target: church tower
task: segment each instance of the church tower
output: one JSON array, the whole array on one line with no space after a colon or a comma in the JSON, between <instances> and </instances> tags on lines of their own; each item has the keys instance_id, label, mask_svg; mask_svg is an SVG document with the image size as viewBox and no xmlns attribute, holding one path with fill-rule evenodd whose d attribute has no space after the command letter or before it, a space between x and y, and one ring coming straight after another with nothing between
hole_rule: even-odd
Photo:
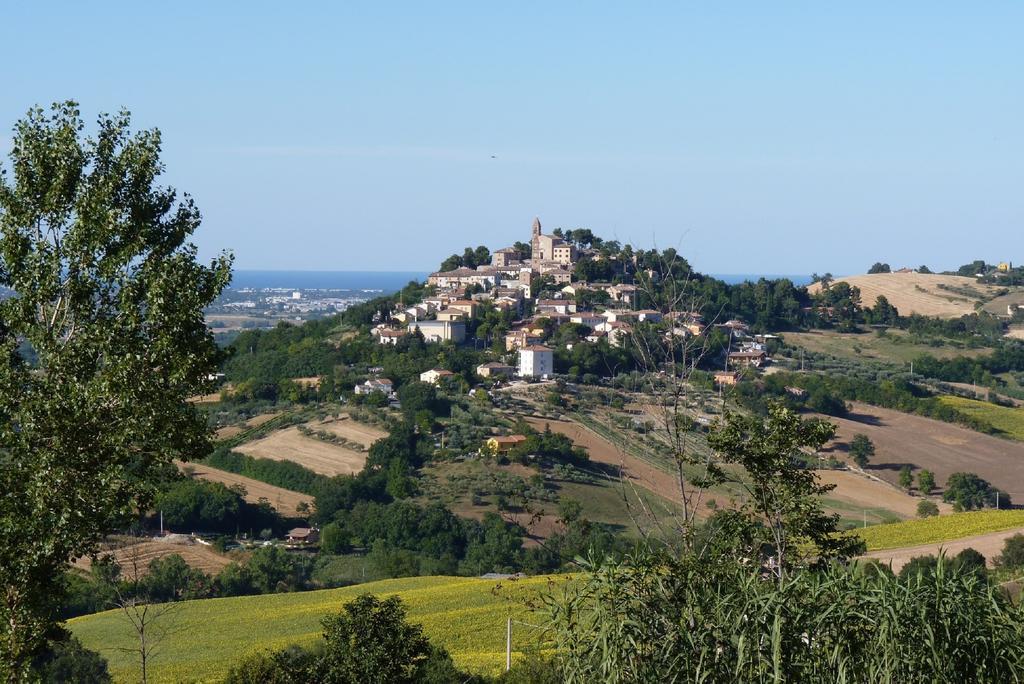
<instances>
[{"instance_id":1,"label":"church tower","mask_svg":"<svg viewBox=\"0 0 1024 684\"><path fill-rule=\"evenodd\" d=\"M542 251L540 242L541 230L541 224L539 217L535 217L532 226L531 249L531 258L536 261L539 261L542 257Z\"/></svg>"}]
</instances>

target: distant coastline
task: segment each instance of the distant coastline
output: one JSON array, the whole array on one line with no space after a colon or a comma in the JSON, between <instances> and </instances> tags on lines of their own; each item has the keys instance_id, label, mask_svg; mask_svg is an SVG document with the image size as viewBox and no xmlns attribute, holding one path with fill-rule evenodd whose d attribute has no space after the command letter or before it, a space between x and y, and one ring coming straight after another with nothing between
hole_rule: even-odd
<instances>
[{"instance_id":1,"label":"distant coastline","mask_svg":"<svg viewBox=\"0 0 1024 684\"><path fill-rule=\"evenodd\" d=\"M289 288L299 290L323 289L332 290L374 290L387 293L399 290L411 280L424 281L429 272L401 271L314 271L292 270L235 270L231 285L232 289L253 288ZM796 286L808 285L812 281L809 275L748 274L708 274L731 285L747 281L755 282L762 277L769 279L789 278Z\"/></svg>"}]
</instances>

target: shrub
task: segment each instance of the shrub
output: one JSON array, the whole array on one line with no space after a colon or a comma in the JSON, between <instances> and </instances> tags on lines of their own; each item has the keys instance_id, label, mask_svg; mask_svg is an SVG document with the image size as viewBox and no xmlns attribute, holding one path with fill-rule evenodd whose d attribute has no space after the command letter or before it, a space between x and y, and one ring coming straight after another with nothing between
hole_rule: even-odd
<instances>
[{"instance_id":1,"label":"shrub","mask_svg":"<svg viewBox=\"0 0 1024 684\"><path fill-rule=\"evenodd\" d=\"M921 518L933 517L939 515L939 509L936 503L926 499L919 502L917 506L917 516Z\"/></svg>"},{"instance_id":2,"label":"shrub","mask_svg":"<svg viewBox=\"0 0 1024 684\"><path fill-rule=\"evenodd\" d=\"M1024 534L1016 534L1006 539L1001 555L996 560L997 564L1001 567L1016 569L1024 567Z\"/></svg>"}]
</instances>

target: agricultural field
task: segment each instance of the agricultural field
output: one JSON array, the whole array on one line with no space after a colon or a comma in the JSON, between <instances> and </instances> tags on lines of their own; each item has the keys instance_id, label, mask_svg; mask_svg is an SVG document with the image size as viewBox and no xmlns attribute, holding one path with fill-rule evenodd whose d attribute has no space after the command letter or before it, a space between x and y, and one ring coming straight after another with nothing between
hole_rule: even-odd
<instances>
[{"instance_id":1,"label":"agricultural field","mask_svg":"<svg viewBox=\"0 0 1024 684\"><path fill-rule=\"evenodd\" d=\"M297 508L302 502L312 506L313 500L311 496L265 483L254 479L201 464L189 464L178 462L178 468L192 477L222 483L229 487L240 485L246 489L245 500L251 503L258 503L260 499L266 499L278 512L287 517L295 517Z\"/></svg>"},{"instance_id":2,"label":"agricultural field","mask_svg":"<svg viewBox=\"0 0 1024 684\"><path fill-rule=\"evenodd\" d=\"M855 532L867 543L868 553L863 557L875 559L890 566L897 572L914 557L943 553L954 555L967 548L972 548L984 555L989 567L1000 553L1007 538L1024 531L1024 510L986 510L953 514L945 516L867 527Z\"/></svg>"},{"instance_id":3,"label":"agricultural field","mask_svg":"<svg viewBox=\"0 0 1024 684\"><path fill-rule=\"evenodd\" d=\"M844 418L824 416L838 427L836 439L826 447L826 452L841 460L847 460L847 449L854 435L860 433L867 435L876 446L876 453L866 471L892 484L897 484L901 467L911 465L916 476L920 469L932 470L940 490L951 473L964 471L973 472L1024 503L1024 443L986 435L952 424L859 403L853 401L851 414Z\"/></svg>"},{"instance_id":4,"label":"agricultural field","mask_svg":"<svg viewBox=\"0 0 1024 684\"><path fill-rule=\"evenodd\" d=\"M329 476L352 474L361 471L366 459L366 453L357 451L302 434L297 426L292 426L236 447L235 450L253 457L277 460L290 460L318 473Z\"/></svg>"},{"instance_id":5,"label":"agricultural field","mask_svg":"<svg viewBox=\"0 0 1024 684\"><path fill-rule=\"evenodd\" d=\"M787 332L782 337L787 344L800 347L810 352L861 362L865 361L890 364L908 364L923 353L942 359L951 358L958 356L974 357L990 352L990 348L966 348L954 341L942 346L934 346L913 340L907 331L891 329L883 337L873 332L855 333L842 333L831 330L800 332ZM798 353L793 358L800 358ZM807 369L814 369L812 364Z\"/></svg>"},{"instance_id":6,"label":"agricultural field","mask_svg":"<svg viewBox=\"0 0 1024 684\"><path fill-rule=\"evenodd\" d=\"M116 561L128 576L144 576L148 571L149 564L154 560L175 554L180 555L187 564L208 574L215 575L234 560L230 557L217 552L210 547L195 542L181 535L170 535L164 542L153 539L113 538L104 543L100 553L112 553ZM84 557L76 560L73 566L86 571L91 567L91 559Z\"/></svg>"},{"instance_id":7,"label":"agricultural field","mask_svg":"<svg viewBox=\"0 0 1024 684\"><path fill-rule=\"evenodd\" d=\"M901 315L917 314L945 318L954 318L975 312L977 305L992 299L1005 288L977 283L975 278L932 274L906 273L885 273L848 276L836 278L834 282L845 282L860 289L862 305L871 307L879 295L884 295L892 305L896 307ZM808 291L813 294L820 290L820 283L815 283L808 287Z\"/></svg>"},{"instance_id":8,"label":"agricultural field","mask_svg":"<svg viewBox=\"0 0 1024 684\"><path fill-rule=\"evenodd\" d=\"M337 418L329 418L323 421L316 421L306 424L314 430L322 430L333 434L345 440L360 444L367 449L376 441L386 436L386 431L354 420L344 413Z\"/></svg>"},{"instance_id":9,"label":"agricultural field","mask_svg":"<svg viewBox=\"0 0 1024 684\"><path fill-rule=\"evenodd\" d=\"M506 620L509 616L526 623L539 623L524 604L526 599L549 587L550 578L540 577L505 582L457 577L424 577L374 582L340 589L182 602L169 616L166 627L174 632L151 660L150 681L154 684L190 681L216 681L223 677L233 663L253 652L296 644L310 644L320 639L322 617L337 612L348 601L366 592L385 597L398 594L404 602L411 622L422 624L431 641L447 649L459 667L478 673L495 675L503 669L505 657ZM117 649L130 647L134 634L123 616L115 610L69 620L67 626L83 644L108 658L115 681L135 681L138 677L137 665L131 654ZM538 631L526 626L516 626L513 638L514 656L537 643Z\"/></svg>"},{"instance_id":10,"label":"agricultural field","mask_svg":"<svg viewBox=\"0 0 1024 684\"><path fill-rule=\"evenodd\" d=\"M963 412L981 419L1015 440L1024 441L1024 408L1016 407L1005 407L983 401L956 396L942 396L941 401L958 409Z\"/></svg>"},{"instance_id":11,"label":"agricultural field","mask_svg":"<svg viewBox=\"0 0 1024 684\"><path fill-rule=\"evenodd\" d=\"M845 470L818 470L816 473L821 484L833 484L837 487L825 496L825 505L845 518L849 517L858 522L862 521L865 513L869 522L890 522L901 519L915 517L918 503L921 499L910 495L886 482L881 482L856 472ZM942 504L944 509L948 509L948 505Z\"/></svg>"},{"instance_id":12,"label":"agricultural field","mask_svg":"<svg viewBox=\"0 0 1024 684\"><path fill-rule=\"evenodd\" d=\"M679 495L679 488L674 475L628 453L591 430L573 421L555 420L540 418L528 418L527 421L536 429L542 431L548 426L554 432L568 436L577 445L586 449L591 461L613 468L617 477L620 471L623 479L634 482L638 485L670 501L676 500Z\"/></svg>"}]
</instances>

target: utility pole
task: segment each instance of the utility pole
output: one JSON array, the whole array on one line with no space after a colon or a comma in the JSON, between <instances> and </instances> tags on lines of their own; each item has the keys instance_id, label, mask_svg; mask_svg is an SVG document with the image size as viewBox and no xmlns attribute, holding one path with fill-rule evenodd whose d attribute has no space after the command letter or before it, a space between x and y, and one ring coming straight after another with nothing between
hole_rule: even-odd
<instances>
[{"instance_id":1,"label":"utility pole","mask_svg":"<svg viewBox=\"0 0 1024 684\"><path fill-rule=\"evenodd\" d=\"M506 671L511 670L512 646L512 619L510 616L507 620L507 629L506 652Z\"/></svg>"}]
</instances>

